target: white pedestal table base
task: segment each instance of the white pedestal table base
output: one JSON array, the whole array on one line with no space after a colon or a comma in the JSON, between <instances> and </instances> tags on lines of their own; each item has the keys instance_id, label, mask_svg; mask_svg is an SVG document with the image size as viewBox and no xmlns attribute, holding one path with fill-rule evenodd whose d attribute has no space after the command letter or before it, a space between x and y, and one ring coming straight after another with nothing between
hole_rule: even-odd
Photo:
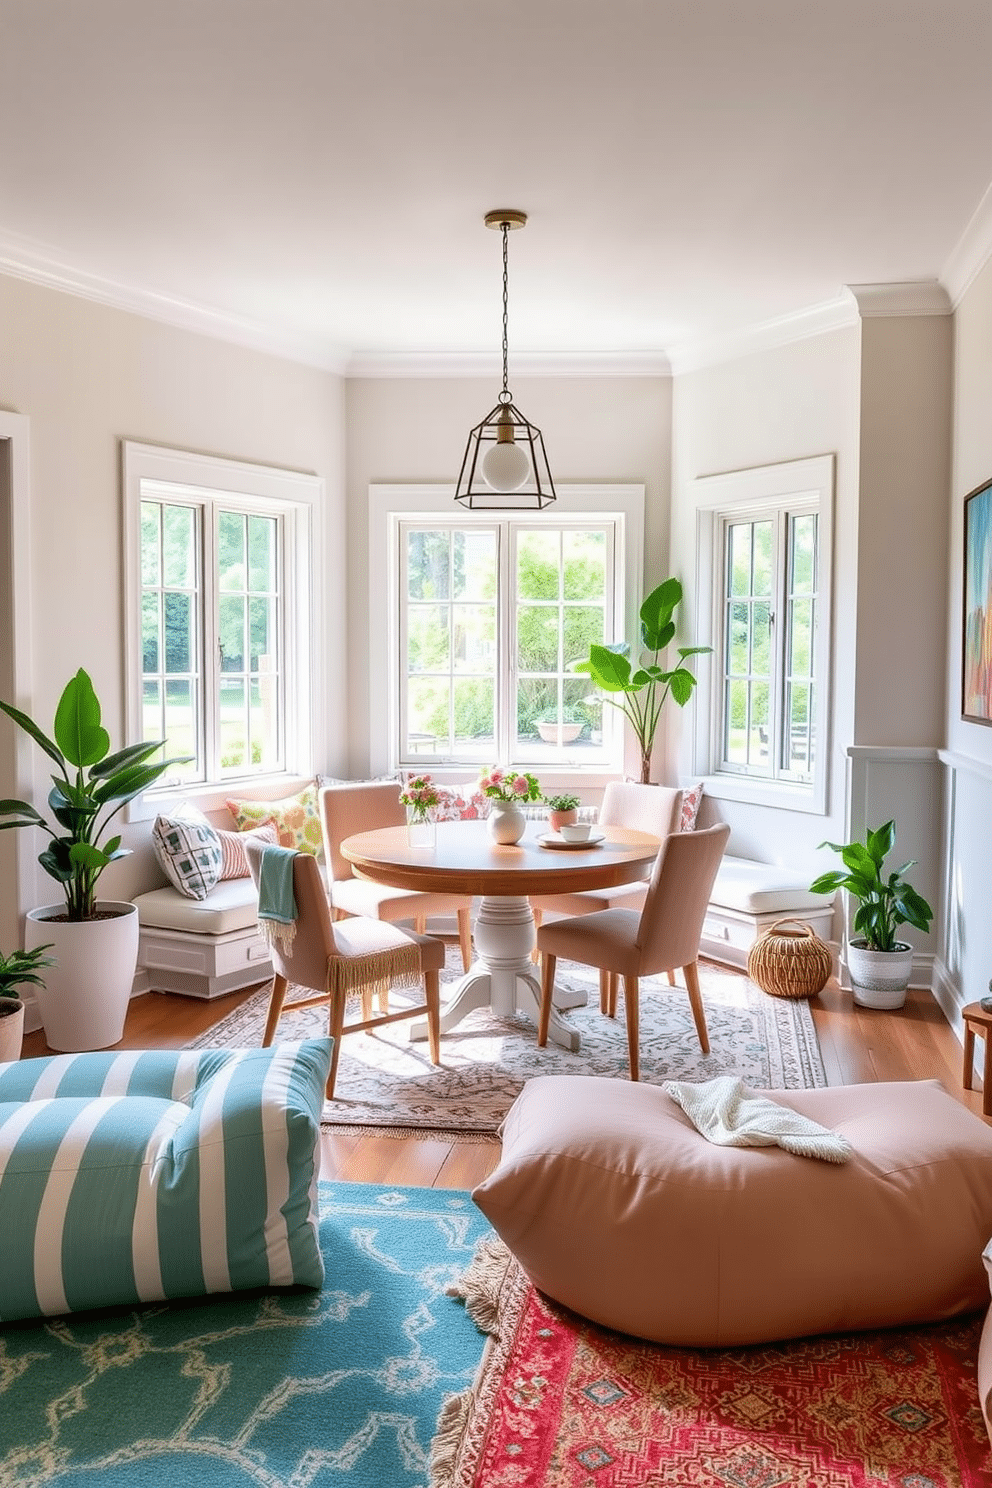
<instances>
[{"instance_id":1,"label":"white pedestal table base","mask_svg":"<svg viewBox=\"0 0 992 1488\"><path fill-rule=\"evenodd\" d=\"M528 897L485 896L474 927L474 942L478 959L457 985L452 998L442 1009L440 1019L441 1034L446 1033L475 1008L489 1006L497 1018L508 1019L521 1012L538 1025L541 989L539 973L531 957L536 941L535 922ZM577 1052L580 1045L580 1034L561 1019L553 1006L549 1026L549 1039L572 1052ZM409 1025L411 1041L427 1039L427 1024L424 1018ZM587 999L583 992L554 999L557 1007L582 1005Z\"/></svg>"}]
</instances>

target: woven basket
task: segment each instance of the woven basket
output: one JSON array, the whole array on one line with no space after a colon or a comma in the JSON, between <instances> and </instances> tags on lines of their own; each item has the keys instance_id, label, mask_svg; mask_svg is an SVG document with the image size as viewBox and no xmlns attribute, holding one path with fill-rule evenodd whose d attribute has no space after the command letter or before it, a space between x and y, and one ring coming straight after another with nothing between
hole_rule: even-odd
<instances>
[{"instance_id":1,"label":"woven basket","mask_svg":"<svg viewBox=\"0 0 992 1488\"><path fill-rule=\"evenodd\" d=\"M818 938L810 926L798 919L782 919L777 921L752 945L747 961L747 975L766 993L777 997L796 998L814 996L822 990L833 971L833 960L829 947Z\"/></svg>"}]
</instances>

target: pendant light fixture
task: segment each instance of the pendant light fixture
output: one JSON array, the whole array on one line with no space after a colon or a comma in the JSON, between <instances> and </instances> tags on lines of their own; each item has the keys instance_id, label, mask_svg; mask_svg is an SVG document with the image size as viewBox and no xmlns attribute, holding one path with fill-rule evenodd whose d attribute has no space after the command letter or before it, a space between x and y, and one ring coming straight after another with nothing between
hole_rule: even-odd
<instances>
[{"instance_id":1,"label":"pendant light fixture","mask_svg":"<svg viewBox=\"0 0 992 1488\"><path fill-rule=\"evenodd\" d=\"M540 429L532 425L514 404L508 386L508 233L524 227L527 214L512 209L487 212L484 225L502 233L503 274L502 289L502 388L497 404L483 421L470 431L454 500L473 510L540 510L557 499Z\"/></svg>"}]
</instances>

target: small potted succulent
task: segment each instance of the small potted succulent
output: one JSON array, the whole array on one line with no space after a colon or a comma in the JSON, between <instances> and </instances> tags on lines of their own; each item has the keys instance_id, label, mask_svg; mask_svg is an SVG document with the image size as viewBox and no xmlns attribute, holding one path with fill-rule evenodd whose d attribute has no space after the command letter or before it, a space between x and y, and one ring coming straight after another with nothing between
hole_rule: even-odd
<instances>
[{"instance_id":1,"label":"small potted succulent","mask_svg":"<svg viewBox=\"0 0 992 1488\"><path fill-rule=\"evenodd\" d=\"M54 964L43 953L52 947L44 945L25 951L16 950L5 956L0 952L0 1063L13 1062L20 1058L23 1035L25 1006L18 993L18 987L28 984L41 985L40 968Z\"/></svg>"},{"instance_id":2,"label":"small potted succulent","mask_svg":"<svg viewBox=\"0 0 992 1488\"><path fill-rule=\"evenodd\" d=\"M548 809L548 819L552 832L558 832L563 825L574 824L577 820L577 813L580 802L580 798L574 794L562 793L543 797L544 804Z\"/></svg>"},{"instance_id":3,"label":"small potted succulent","mask_svg":"<svg viewBox=\"0 0 992 1488\"><path fill-rule=\"evenodd\" d=\"M826 842L819 844L840 854L845 867L822 874L810 886L811 892L827 894L843 888L859 903L847 945L847 964L855 1002L864 1007L891 1009L902 1007L912 970L913 947L895 937L899 925L906 923L926 934L933 918L933 909L902 877L916 863L913 859L883 877L884 862L895 841L895 823L890 820L877 829L867 829L865 841L842 845Z\"/></svg>"}]
</instances>

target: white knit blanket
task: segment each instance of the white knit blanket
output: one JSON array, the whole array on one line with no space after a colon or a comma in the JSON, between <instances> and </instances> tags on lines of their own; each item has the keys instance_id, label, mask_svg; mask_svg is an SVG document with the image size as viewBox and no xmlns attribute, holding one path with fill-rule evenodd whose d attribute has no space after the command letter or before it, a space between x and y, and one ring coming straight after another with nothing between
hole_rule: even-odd
<instances>
[{"instance_id":1,"label":"white knit blanket","mask_svg":"<svg viewBox=\"0 0 992 1488\"><path fill-rule=\"evenodd\" d=\"M667 1081L663 1086L664 1091L680 1106L700 1133L713 1144L728 1146L761 1146L778 1145L790 1153L840 1163L846 1161L852 1150L850 1142L843 1136L768 1098L752 1094L738 1077L722 1076L703 1083Z\"/></svg>"}]
</instances>

